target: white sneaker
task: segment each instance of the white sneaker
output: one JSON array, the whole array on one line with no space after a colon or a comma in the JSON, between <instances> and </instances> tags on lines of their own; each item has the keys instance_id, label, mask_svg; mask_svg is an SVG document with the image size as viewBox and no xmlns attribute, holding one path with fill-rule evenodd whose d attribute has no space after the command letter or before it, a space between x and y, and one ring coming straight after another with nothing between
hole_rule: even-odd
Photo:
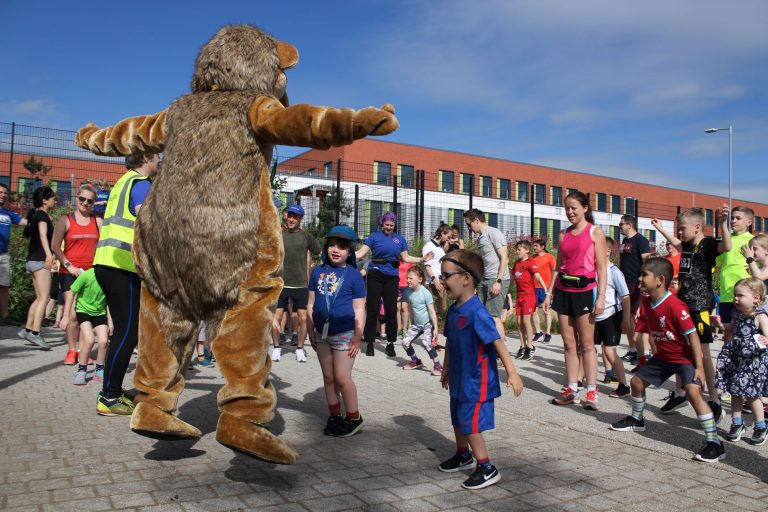
<instances>
[{"instance_id":1,"label":"white sneaker","mask_svg":"<svg viewBox=\"0 0 768 512\"><path fill-rule=\"evenodd\" d=\"M307 360L306 351L302 348L298 348L295 353L297 363L298 362L306 362Z\"/></svg>"},{"instance_id":2,"label":"white sneaker","mask_svg":"<svg viewBox=\"0 0 768 512\"><path fill-rule=\"evenodd\" d=\"M281 359L281 348L279 347L274 347L272 353L271 358L273 362L279 362Z\"/></svg>"}]
</instances>

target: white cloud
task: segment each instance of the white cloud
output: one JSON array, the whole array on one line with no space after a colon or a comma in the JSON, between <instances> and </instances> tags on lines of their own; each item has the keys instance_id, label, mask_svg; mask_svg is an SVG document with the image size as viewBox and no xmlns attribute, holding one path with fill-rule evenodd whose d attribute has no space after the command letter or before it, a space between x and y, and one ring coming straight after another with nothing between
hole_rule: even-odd
<instances>
[{"instance_id":1,"label":"white cloud","mask_svg":"<svg viewBox=\"0 0 768 512\"><path fill-rule=\"evenodd\" d=\"M21 114L26 114L39 112L44 110L46 102L40 99L34 100L16 101L10 102L10 111Z\"/></svg>"}]
</instances>

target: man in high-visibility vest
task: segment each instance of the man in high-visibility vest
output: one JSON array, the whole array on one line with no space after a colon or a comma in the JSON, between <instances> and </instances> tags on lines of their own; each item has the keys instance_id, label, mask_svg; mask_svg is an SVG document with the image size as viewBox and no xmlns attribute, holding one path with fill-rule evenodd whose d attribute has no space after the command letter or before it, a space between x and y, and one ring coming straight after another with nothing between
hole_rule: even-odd
<instances>
[{"instance_id":1,"label":"man in high-visibility vest","mask_svg":"<svg viewBox=\"0 0 768 512\"><path fill-rule=\"evenodd\" d=\"M95 276L105 295L114 327L105 362L103 388L97 399L97 413L105 416L130 415L134 408L133 399L122 390L122 383L138 339L138 325L141 282L137 274L132 255L135 220L150 189L152 177L156 175L161 161L160 154L127 155L125 165L129 169L117 182L111 190L94 259Z\"/></svg>"}]
</instances>

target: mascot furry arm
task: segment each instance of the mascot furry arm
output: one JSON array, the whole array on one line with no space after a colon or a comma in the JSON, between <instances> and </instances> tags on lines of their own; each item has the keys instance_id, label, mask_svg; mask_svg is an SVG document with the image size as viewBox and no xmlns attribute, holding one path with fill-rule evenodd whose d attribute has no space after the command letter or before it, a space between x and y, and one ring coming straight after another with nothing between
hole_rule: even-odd
<instances>
[{"instance_id":1,"label":"mascot furry arm","mask_svg":"<svg viewBox=\"0 0 768 512\"><path fill-rule=\"evenodd\" d=\"M394 132L399 127L393 105L387 104L380 108L368 107L360 110L320 107L303 104L286 107L277 99L259 96L251 105L247 113L249 121L259 141L271 144L298 146L307 146L320 149L349 144L355 140L371 135L384 135ZM156 114L126 118L111 127L100 129L92 123L77 131L75 141L78 146L101 156L119 156L137 153L162 151L165 145L166 127L166 110Z\"/></svg>"}]
</instances>

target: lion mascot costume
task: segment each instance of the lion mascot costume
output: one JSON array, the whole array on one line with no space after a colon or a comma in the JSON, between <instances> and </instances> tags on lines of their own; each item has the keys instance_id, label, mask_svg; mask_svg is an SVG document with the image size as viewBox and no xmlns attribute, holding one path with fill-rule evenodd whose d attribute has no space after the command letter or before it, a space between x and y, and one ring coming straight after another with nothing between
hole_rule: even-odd
<instances>
[{"instance_id":1,"label":"lion mascot costume","mask_svg":"<svg viewBox=\"0 0 768 512\"><path fill-rule=\"evenodd\" d=\"M177 99L165 111L152 115L131 117L103 130L91 124L77 131L76 144L98 155L116 156L164 151L162 168L137 216L132 254L142 284L139 323L139 353L134 382L139 393L131 420L131 430L152 437L200 438L200 430L174 416L195 345L200 321L205 321L211 347L226 382L218 394L217 442L272 463L292 464L298 459L294 449L267 429L275 411L276 393L268 378L272 363L268 355L274 306L281 291L283 251L279 217L272 199L268 167L276 144L322 149L349 144L368 135L385 135L399 128L391 105L353 110L299 104L288 107L285 70L297 64L299 54L294 46L279 41L251 25L223 26L198 53L190 93Z\"/></svg>"}]
</instances>

